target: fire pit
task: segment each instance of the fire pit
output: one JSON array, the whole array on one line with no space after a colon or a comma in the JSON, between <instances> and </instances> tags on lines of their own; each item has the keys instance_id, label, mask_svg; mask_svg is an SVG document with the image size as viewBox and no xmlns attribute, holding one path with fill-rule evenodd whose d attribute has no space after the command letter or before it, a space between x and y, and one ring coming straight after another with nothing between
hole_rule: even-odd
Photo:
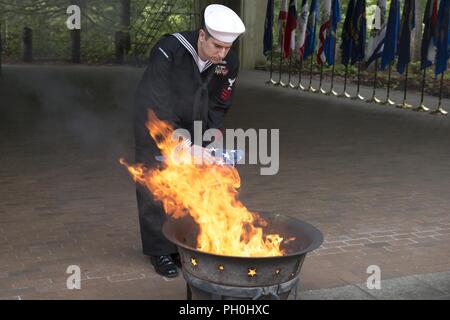
<instances>
[{"instance_id":1,"label":"fire pit","mask_svg":"<svg viewBox=\"0 0 450 320\"><path fill-rule=\"evenodd\" d=\"M212 299L217 300L240 299L287 299L293 289L296 299L300 272L303 263L307 253L317 249L323 241L323 234L313 226L300 220L278 214L262 213L260 215L268 222L267 233L277 233L286 237L294 236L295 239L282 246L287 255L270 257L242 257L218 255L199 251L195 247L198 227L190 217L185 217L178 219L168 219L163 227L163 234L178 247L182 265L182 272L187 284L187 299Z\"/></svg>"}]
</instances>

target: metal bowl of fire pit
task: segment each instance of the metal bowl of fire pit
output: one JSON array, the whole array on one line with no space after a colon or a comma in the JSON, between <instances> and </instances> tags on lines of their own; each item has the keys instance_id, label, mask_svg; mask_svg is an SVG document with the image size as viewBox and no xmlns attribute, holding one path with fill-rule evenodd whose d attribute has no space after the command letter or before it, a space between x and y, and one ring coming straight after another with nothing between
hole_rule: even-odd
<instances>
[{"instance_id":1,"label":"metal bowl of fire pit","mask_svg":"<svg viewBox=\"0 0 450 320\"><path fill-rule=\"evenodd\" d=\"M261 288L277 287L277 291L282 286L291 288L293 284L297 284L300 271L306 254L318 248L323 243L323 235L317 228L303 221L287 216L270 213L259 213L268 223L265 234L275 233L279 234L284 238L296 237L293 240L281 245L286 254L282 256L260 257L247 257L218 255L200 251L196 249L196 240L198 232L198 227L190 217L178 219L168 219L163 226L163 233L168 240L177 245L180 255L183 274L188 284L199 287L208 292L217 291L230 291L242 293L248 291L240 297L255 297L254 292L261 292ZM229 288L240 288L245 290L234 291Z\"/></svg>"}]
</instances>

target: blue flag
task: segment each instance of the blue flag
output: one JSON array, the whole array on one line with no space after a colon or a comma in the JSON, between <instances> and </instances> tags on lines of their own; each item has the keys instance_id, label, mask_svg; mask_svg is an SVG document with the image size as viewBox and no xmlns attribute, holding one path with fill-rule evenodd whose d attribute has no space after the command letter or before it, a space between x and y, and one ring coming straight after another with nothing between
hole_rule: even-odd
<instances>
[{"instance_id":1,"label":"blue flag","mask_svg":"<svg viewBox=\"0 0 450 320\"><path fill-rule=\"evenodd\" d=\"M352 29L351 27L352 23L352 19L355 6L355 0L350 0L347 7L346 15L343 26L342 33L342 41L341 45L342 53L342 64L347 65L349 64L353 41L352 34Z\"/></svg>"},{"instance_id":2,"label":"blue flag","mask_svg":"<svg viewBox=\"0 0 450 320\"><path fill-rule=\"evenodd\" d=\"M310 8L310 12L308 18L308 20L306 32L305 49L304 54L304 59L307 59L310 55L314 53L315 49L316 38L316 34L317 22L319 18L319 11L318 0L312 0Z\"/></svg>"},{"instance_id":3,"label":"blue flag","mask_svg":"<svg viewBox=\"0 0 450 320\"><path fill-rule=\"evenodd\" d=\"M422 70L432 65L435 60L436 52L437 30L438 12L438 0L428 0L427 2L423 19L424 29L421 46L421 68Z\"/></svg>"},{"instance_id":4,"label":"blue flag","mask_svg":"<svg viewBox=\"0 0 450 320\"><path fill-rule=\"evenodd\" d=\"M405 0L405 2L402 16L400 33L398 45L398 54L397 69L398 73L403 74L407 65L408 65L411 59L411 37L412 31L415 27L415 0Z\"/></svg>"},{"instance_id":5,"label":"blue flag","mask_svg":"<svg viewBox=\"0 0 450 320\"><path fill-rule=\"evenodd\" d=\"M355 64L355 63L364 59L365 55L366 26L366 0L357 0L353 14L352 25L351 23L352 32L353 44L351 52L351 64Z\"/></svg>"},{"instance_id":6,"label":"blue flag","mask_svg":"<svg viewBox=\"0 0 450 320\"><path fill-rule=\"evenodd\" d=\"M438 19L438 29L437 48L435 70L435 74L436 76L446 71L449 54L448 46L449 44L449 26L450 4L450 0L441 0L439 8Z\"/></svg>"},{"instance_id":7,"label":"blue flag","mask_svg":"<svg viewBox=\"0 0 450 320\"><path fill-rule=\"evenodd\" d=\"M332 0L331 14L330 16L331 20L331 24L325 42L325 46L324 51L326 58L327 63L330 65L334 65L335 50L336 36L337 26L340 20L340 5L339 0Z\"/></svg>"},{"instance_id":8,"label":"blue flag","mask_svg":"<svg viewBox=\"0 0 450 320\"><path fill-rule=\"evenodd\" d=\"M384 48L382 54L381 64L380 69L385 70L388 65L395 59L399 32L400 24L400 7L399 0L392 0L390 7L388 20L387 24L386 35L384 43Z\"/></svg>"},{"instance_id":9,"label":"blue flag","mask_svg":"<svg viewBox=\"0 0 450 320\"><path fill-rule=\"evenodd\" d=\"M267 5L266 17L265 22L264 30L263 51L264 55L266 56L270 55L272 49L273 43L273 30L274 8L274 0L268 0Z\"/></svg>"}]
</instances>

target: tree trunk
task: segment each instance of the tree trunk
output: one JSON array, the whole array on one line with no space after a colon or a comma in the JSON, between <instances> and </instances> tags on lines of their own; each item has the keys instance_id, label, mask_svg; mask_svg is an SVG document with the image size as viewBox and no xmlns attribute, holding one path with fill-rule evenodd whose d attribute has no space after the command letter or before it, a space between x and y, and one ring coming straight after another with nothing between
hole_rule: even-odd
<instances>
[{"instance_id":1,"label":"tree trunk","mask_svg":"<svg viewBox=\"0 0 450 320\"><path fill-rule=\"evenodd\" d=\"M81 61L81 30L76 30L75 28L74 30L70 30L71 44L71 62L74 63L80 63ZM82 16L86 8L86 0L70 0L68 1L72 4L77 5L80 7L81 14ZM81 20L81 28L83 28L83 20Z\"/></svg>"},{"instance_id":2,"label":"tree trunk","mask_svg":"<svg viewBox=\"0 0 450 320\"><path fill-rule=\"evenodd\" d=\"M23 62L27 62L29 63L33 61L33 52L32 29L27 27L24 27L22 35L22 41L23 57L22 55Z\"/></svg>"},{"instance_id":3,"label":"tree trunk","mask_svg":"<svg viewBox=\"0 0 450 320\"><path fill-rule=\"evenodd\" d=\"M2 74L2 58L3 48L2 37L2 33L1 31L2 29L0 24L0 77Z\"/></svg>"},{"instance_id":4,"label":"tree trunk","mask_svg":"<svg viewBox=\"0 0 450 320\"><path fill-rule=\"evenodd\" d=\"M423 27L422 23L425 7L425 1L417 0L415 0L416 10L416 27L414 31L414 35L412 39L412 60L415 61L420 61L421 55L421 44L420 39L422 39Z\"/></svg>"},{"instance_id":5,"label":"tree trunk","mask_svg":"<svg viewBox=\"0 0 450 320\"><path fill-rule=\"evenodd\" d=\"M125 60L125 54L126 50L125 45L125 32L119 31L118 30L115 34L115 53L116 63L119 64L123 64Z\"/></svg>"},{"instance_id":6,"label":"tree trunk","mask_svg":"<svg viewBox=\"0 0 450 320\"><path fill-rule=\"evenodd\" d=\"M81 61L81 30L72 30L70 31L71 35L71 62L74 63L80 63Z\"/></svg>"},{"instance_id":7,"label":"tree trunk","mask_svg":"<svg viewBox=\"0 0 450 320\"><path fill-rule=\"evenodd\" d=\"M130 51L131 47L130 32L129 34L130 26L130 0L122 0L121 3L122 7L121 14L121 25L123 34L122 35L122 41L124 41L123 46L126 54Z\"/></svg>"}]
</instances>

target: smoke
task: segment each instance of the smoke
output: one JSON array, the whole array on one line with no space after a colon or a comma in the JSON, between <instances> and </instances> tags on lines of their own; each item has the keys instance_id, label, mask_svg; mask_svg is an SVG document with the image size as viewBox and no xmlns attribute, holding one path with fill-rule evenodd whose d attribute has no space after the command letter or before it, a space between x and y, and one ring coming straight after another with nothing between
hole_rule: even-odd
<instances>
[{"instance_id":1,"label":"smoke","mask_svg":"<svg viewBox=\"0 0 450 320\"><path fill-rule=\"evenodd\" d=\"M4 66L4 74L0 83L0 132L14 139L33 139L38 143L70 143L84 151L91 152L104 152L106 156L124 156L125 151L129 153L133 142L133 128L132 120L134 93L142 73L142 69L122 67L52 66Z\"/></svg>"}]
</instances>

